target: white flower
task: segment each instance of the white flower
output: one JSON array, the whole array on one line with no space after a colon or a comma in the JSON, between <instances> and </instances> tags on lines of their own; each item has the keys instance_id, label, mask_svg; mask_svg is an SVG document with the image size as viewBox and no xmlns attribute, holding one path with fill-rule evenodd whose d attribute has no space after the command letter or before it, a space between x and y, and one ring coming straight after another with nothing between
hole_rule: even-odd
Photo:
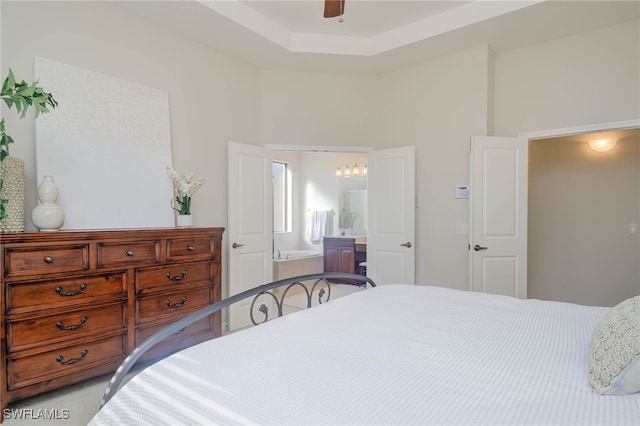
<instances>
[{"instance_id":1,"label":"white flower","mask_svg":"<svg viewBox=\"0 0 640 426\"><path fill-rule=\"evenodd\" d=\"M204 185L205 181L202 177L195 181L191 173L182 175L175 171L172 167L168 166L167 169L167 173L173 185L175 196L175 201L179 208L172 207L182 215L190 215L191 198L198 189Z\"/></svg>"}]
</instances>

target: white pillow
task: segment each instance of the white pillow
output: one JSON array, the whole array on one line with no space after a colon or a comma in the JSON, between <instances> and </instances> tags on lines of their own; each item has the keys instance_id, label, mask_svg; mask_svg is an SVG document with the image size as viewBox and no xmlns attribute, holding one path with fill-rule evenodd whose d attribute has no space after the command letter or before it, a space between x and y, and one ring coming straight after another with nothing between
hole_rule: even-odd
<instances>
[{"instance_id":1,"label":"white pillow","mask_svg":"<svg viewBox=\"0 0 640 426\"><path fill-rule=\"evenodd\" d=\"M592 336L591 345L590 378L593 392L601 394L609 394L618 395L631 394L640 391L640 295L622 302L610 310L597 325Z\"/></svg>"}]
</instances>

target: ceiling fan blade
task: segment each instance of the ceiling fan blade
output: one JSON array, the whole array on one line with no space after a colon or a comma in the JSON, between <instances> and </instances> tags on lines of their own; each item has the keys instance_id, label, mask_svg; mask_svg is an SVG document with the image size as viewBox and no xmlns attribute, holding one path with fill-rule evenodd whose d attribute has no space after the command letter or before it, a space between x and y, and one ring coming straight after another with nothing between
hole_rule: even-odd
<instances>
[{"instance_id":1,"label":"ceiling fan blade","mask_svg":"<svg viewBox=\"0 0 640 426\"><path fill-rule=\"evenodd\" d=\"M325 0L324 7L324 18L330 18L339 16L344 13L344 6L345 0Z\"/></svg>"}]
</instances>

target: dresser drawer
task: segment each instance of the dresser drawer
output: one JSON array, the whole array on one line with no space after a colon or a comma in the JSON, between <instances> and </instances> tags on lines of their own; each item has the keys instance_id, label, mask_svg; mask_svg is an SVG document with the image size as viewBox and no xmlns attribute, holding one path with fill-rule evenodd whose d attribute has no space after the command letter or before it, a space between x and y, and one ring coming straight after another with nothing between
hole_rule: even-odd
<instances>
[{"instance_id":1,"label":"dresser drawer","mask_svg":"<svg viewBox=\"0 0 640 426\"><path fill-rule=\"evenodd\" d=\"M190 335L203 332L213 332L213 325L211 319L208 317L200 320L190 325L185 328L162 341L163 344L179 340L183 340L189 337ZM140 328L136 330L136 338L135 343L137 347L148 338L174 322L173 321L153 326Z\"/></svg>"},{"instance_id":2,"label":"dresser drawer","mask_svg":"<svg viewBox=\"0 0 640 426\"><path fill-rule=\"evenodd\" d=\"M147 241L115 242L102 242L97 245L97 266L100 268L136 264L147 264L160 263L160 240L151 240Z\"/></svg>"},{"instance_id":3,"label":"dresser drawer","mask_svg":"<svg viewBox=\"0 0 640 426\"><path fill-rule=\"evenodd\" d=\"M195 344L211 339L220 335L216 327L217 321L211 317L207 317L192 324L175 334L158 343L143 356L141 360L146 360L161 356L184 349ZM171 323L168 323L136 330L136 347L145 340Z\"/></svg>"},{"instance_id":4,"label":"dresser drawer","mask_svg":"<svg viewBox=\"0 0 640 426\"><path fill-rule=\"evenodd\" d=\"M7 363L7 386L10 390L64 376L72 376L92 368L99 369L106 363L120 362L124 360L127 349L125 336L121 334L103 339L67 347L20 358L8 358Z\"/></svg>"},{"instance_id":5,"label":"dresser drawer","mask_svg":"<svg viewBox=\"0 0 640 426\"><path fill-rule=\"evenodd\" d=\"M205 288L167 293L155 296L141 297L136 302L136 324L140 324L158 320L176 320L184 316L210 304L210 287Z\"/></svg>"},{"instance_id":6,"label":"dresser drawer","mask_svg":"<svg viewBox=\"0 0 640 426\"><path fill-rule=\"evenodd\" d=\"M66 245L39 247L9 247L4 249L4 266L5 270L3 272L5 277L18 277L54 273L80 271L89 269L89 248L88 244L79 244L77 245Z\"/></svg>"},{"instance_id":7,"label":"dresser drawer","mask_svg":"<svg viewBox=\"0 0 640 426\"><path fill-rule=\"evenodd\" d=\"M68 306L72 306L96 300L104 300L124 297L126 293L126 273L116 273L114 274L92 275L60 279L22 282L8 282L6 288L6 311L7 315L40 309L47 309Z\"/></svg>"},{"instance_id":8,"label":"dresser drawer","mask_svg":"<svg viewBox=\"0 0 640 426\"><path fill-rule=\"evenodd\" d=\"M155 290L159 288L174 287L175 289L188 288L198 285L204 285L213 282L213 266L212 262L199 262L195 263L175 264L165 266L140 269L135 270L135 284L136 294L144 293Z\"/></svg>"},{"instance_id":9,"label":"dresser drawer","mask_svg":"<svg viewBox=\"0 0 640 426\"><path fill-rule=\"evenodd\" d=\"M173 238L167 239L167 261L185 261L210 259L214 257L215 237L208 237L206 238Z\"/></svg>"},{"instance_id":10,"label":"dresser drawer","mask_svg":"<svg viewBox=\"0 0 640 426\"><path fill-rule=\"evenodd\" d=\"M124 303L119 303L61 313L43 317L7 323L7 350L11 352L31 347L42 346L53 343L66 341L100 333L106 334L110 332L124 331L126 324L126 308Z\"/></svg>"}]
</instances>

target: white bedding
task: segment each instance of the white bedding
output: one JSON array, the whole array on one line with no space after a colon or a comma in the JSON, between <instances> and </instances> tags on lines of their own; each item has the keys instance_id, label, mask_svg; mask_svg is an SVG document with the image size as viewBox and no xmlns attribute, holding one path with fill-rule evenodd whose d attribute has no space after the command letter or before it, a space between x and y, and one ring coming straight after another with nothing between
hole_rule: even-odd
<instances>
[{"instance_id":1,"label":"white bedding","mask_svg":"<svg viewBox=\"0 0 640 426\"><path fill-rule=\"evenodd\" d=\"M603 396L592 393L589 381L589 344L593 330L608 308L529 300L425 286L389 285L358 292L305 311L298 312L250 329L206 342L178 353L145 370L124 386L94 418L91 425L227 424L232 423L282 425L322 424L513 425L640 425L640 394L621 396Z\"/></svg>"}]
</instances>

